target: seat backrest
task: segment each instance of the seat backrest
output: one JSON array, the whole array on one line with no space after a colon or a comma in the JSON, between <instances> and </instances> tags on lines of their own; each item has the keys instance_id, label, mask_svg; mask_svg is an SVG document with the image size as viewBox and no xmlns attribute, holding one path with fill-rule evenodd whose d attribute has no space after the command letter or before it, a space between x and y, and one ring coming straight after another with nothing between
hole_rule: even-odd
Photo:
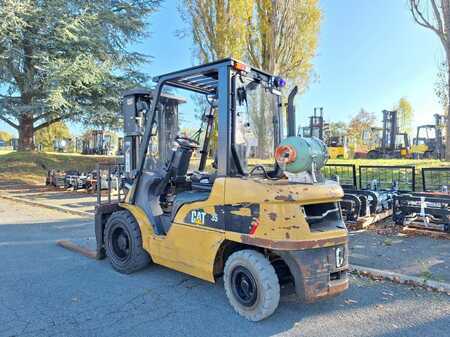
<instances>
[{"instance_id":1,"label":"seat backrest","mask_svg":"<svg viewBox=\"0 0 450 337\"><path fill-rule=\"evenodd\" d=\"M153 195L159 195L163 194L167 187L170 182L172 182L177 185L178 184L184 184L186 181L186 176L189 166L190 159L192 155L192 149L180 146L173 152L171 158L168 163L165 169L165 174L158 185L153 189Z\"/></svg>"},{"instance_id":2,"label":"seat backrest","mask_svg":"<svg viewBox=\"0 0 450 337\"><path fill-rule=\"evenodd\" d=\"M169 165L171 164L172 176L175 180L182 179L180 180L185 180L193 150L190 148L182 146L179 146L173 153L171 161Z\"/></svg>"}]
</instances>

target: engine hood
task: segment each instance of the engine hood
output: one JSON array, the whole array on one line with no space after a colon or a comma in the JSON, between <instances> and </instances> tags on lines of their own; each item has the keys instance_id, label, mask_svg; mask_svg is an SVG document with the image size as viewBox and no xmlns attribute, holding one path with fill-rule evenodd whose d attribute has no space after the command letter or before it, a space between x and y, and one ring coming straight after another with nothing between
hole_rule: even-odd
<instances>
[{"instance_id":1,"label":"engine hood","mask_svg":"<svg viewBox=\"0 0 450 337\"><path fill-rule=\"evenodd\" d=\"M308 204L325 202L338 201L343 197L344 193L339 184L333 181L328 180L322 183L309 184L293 183L286 180L271 180L259 178L226 178L225 183L225 203L229 204L246 202L257 203L284 203L288 202L304 204Z\"/></svg>"}]
</instances>

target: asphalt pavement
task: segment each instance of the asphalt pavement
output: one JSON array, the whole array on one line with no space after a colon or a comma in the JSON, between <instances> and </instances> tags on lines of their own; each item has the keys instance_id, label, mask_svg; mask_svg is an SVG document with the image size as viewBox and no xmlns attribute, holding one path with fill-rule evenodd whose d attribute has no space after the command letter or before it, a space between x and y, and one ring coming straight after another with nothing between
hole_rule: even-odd
<instances>
[{"instance_id":1,"label":"asphalt pavement","mask_svg":"<svg viewBox=\"0 0 450 337\"><path fill-rule=\"evenodd\" d=\"M23 184L8 184L8 182L0 181L0 193L6 196L10 196L37 203L49 205L53 207L60 207L75 211L87 212L93 214L97 198L96 193L90 192L83 190L76 191L48 186L31 185Z\"/></svg>"},{"instance_id":2,"label":"asphalt pavement","mask_svg":"<svg viewBox=\"0 0 450 337\"><path fill-rule=\"evenodd\" d=\"M450 284L450 240L436 239L425 236L411 236L399 233L380 235L375 231L350 232L350 263L356 265L383 270L388 270L402 274L415 276L420 278L443 282Z\"/></svg>"},{"instance_id":3,"label":"asphalt pavement","mask_svg":"<svg viewBox=\"0 0 450 337\"><path fill-rule=\"evenodd\" d=\"M67 214L20 204L0 199L0 254L2 258L0 268L0 336L187 336L346 336L448 336L450 324L450 296L386 282L374 281L352 276L350 289L339 297L309 305L301 303L285 289L278 309L273 316L259 323L248 322L236 314L229 305L225 296L222 283L211 284L160 266L153 265L140 272L130 275L123 275L114 271L107 260L99 261L90 259L59 247L54 243L60 239L82 240L94 236L92 220L80 218Z\"/></svg>"}]
</instances>

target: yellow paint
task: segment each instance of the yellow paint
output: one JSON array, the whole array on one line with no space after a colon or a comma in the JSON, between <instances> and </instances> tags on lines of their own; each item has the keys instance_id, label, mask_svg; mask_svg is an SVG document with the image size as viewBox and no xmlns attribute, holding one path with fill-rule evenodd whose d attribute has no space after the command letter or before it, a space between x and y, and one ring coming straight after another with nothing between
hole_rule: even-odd
<instances>
[{"instance_id":1,"label":"yellow paint","mask_svg":"<svg viewBox=\"0 0 450 337\"><path fill-rule=\"evenodd\" d=\"M155 235L152 226L149 221L148 218L144 212L139 206L125 203L121 203L120 206L128 210L135 218L139 225L143 242L143 247L146 251L150 252L150 242L149 238Z\"/></svg>"},{"instance_id":2,"label":"yellow paint","mask_svg":"<svg viewBox=\"0 0 450 337\"><path fill-rule=\"evenodd\" d=\"M225 204L234 204L251 202L260 204L260 212L259 225L253 237L258 238L276 241L290 241L321 240L347 236L347 231L340 229L323 232L311 232L300 205L303 205L331 202L338 202L343 196L343 192L341 188L337 183L329 181L325 183L312 185L306 184L291 184L284 180L270 181L259 179L226 178L226 189ZM240 234L238 239L235 233L226 232L227 239L236 241L241 241Z\"/></svg>"},{"instance_id":3,"label":"yellow paint","mask_svg":"<svg viewBox=\"0 0 450 337\"><path fill-rule=\"evenodd\" d=\"M149 252L154 262L214 283L213 267L215 259L220 246L225 239L237 242L242 242L243 234L207 227L199 223L189 223L191 210L201 210L211 215L215 215L215 206L232 205L245 203L260 204L259 226L252 237L266 240L279 241L292 241L323 240L347 236L347 231L342 229L323 232L311 232L307 223L301 205L329 202L336 202L342 198L343 192L339 185L333 182L312 185L304 184L292 184L285 180L271 181L258 178L217 178L208 200L184 205L179 210L169 231L166 236L159 236L155 234L147 217L138 206L126 204L120 204L132 213L139 224L142 235L144 249ZM237 215L250 216L249 208L245 208L235 211Z\"/></svg>"},{"instance_id":4,"label":"yellow paint","mask_svg":"<svg viewBox=\"0 0 450 337\"><path fill-rule=\"evenodd\" d=\"M217 230L197 224L189 224L184 221L186 215L192 209L203 209L210 214L214 214L214 205L222 205L224 201L224 179L217 178L208 200L202 202L189 204L181 208L177 214L175 220L166 236L159 236L155 234L149 221L145 213L136 205L124 204L120 205L130 211L136 219L140 227L143 243L143 248L151 255L153 262L197 277L214 283L213 267L216 253L225 236L223 231Z\"/></svg>"},{"instance_id":5,"label":"yellow paint","mask_svg":"<svg viewBox=\"0 0 450 337\"><path fill-rule=\"evenodd\" d=\"M428 151L428 146L425 144L419 144L417 145L413 145L411 148L411 153L422 154L423 154Z\"/></svg>"},{"instance_id":6,"label":"yellow paint","mask_svg":"<svg viewBox=\"0 0 450 337\"><path fill-rule=\"evenodd\" d=\"M331 159L345 159L346 157L346 150L344 146L339 146L337 147L328 147L328 152L330 160Z\"/></svg>"}]
</instances>

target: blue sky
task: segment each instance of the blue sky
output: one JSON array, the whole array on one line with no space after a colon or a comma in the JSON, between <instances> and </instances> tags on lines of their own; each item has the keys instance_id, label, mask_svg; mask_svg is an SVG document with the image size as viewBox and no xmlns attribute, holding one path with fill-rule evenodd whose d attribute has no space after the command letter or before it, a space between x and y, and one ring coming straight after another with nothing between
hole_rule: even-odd
<instances>
[{"instance_id":1,"label":"blue sky","mask_svg":"<svg viewBox=\"0 0 450 337\"><path fill-rule=\"evenodd\" d=\"M391 108L403 95L412 103L415 113L414 125L431 122L433 114L441 112L441 108L434 94L433 89L439 61L443 59L443 52L438 38L431 32L415 24L409 12L406 0L321 0L321 6L324 16L321 28L319 46L314 63L318 80L312 83L304 95L296 99L298 121L304 125L314 106L323 106L325 110L325 120L330 121L347 121L362 108L374 112L379 118L381 110ZM189 37L180 40L174 33L184 26L177 13L177 0L166 0L160 11L152 17L150 30L153 32L150 38L135 46L136 49L154 57L151 63L144 65L144 71L153 76L193 65L192 45ZM80 127L71 124L71 128L74 133L80 133ZM12 130L0 121L0 129Z\"/></svg>"}]
</instances>

